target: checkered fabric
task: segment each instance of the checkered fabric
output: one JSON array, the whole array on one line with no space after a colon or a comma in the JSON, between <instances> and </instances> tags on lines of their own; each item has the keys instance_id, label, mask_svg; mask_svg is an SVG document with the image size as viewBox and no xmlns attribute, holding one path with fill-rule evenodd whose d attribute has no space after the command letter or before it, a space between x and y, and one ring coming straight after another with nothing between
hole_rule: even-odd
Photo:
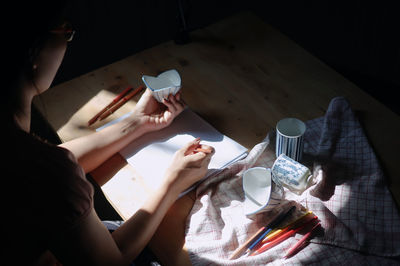
<instances>
[{"instance_id":1,"label":"checkered fabric","mask_svg":"<svg viewBox=\"0 0 400 266\"><path fill-rule=\"evenodd\" d=\"M342 265L346 264L361 265L400 265L400 215L385 182L385 177L356 117L345 98L337 97L332 100L324 117L306 121L307 129L305 136L303 164L313 170L313 183L300 195L293 193L286 188L282 203L293 202L309 209L319 217L323 231L312 238L310 243L293 256L285 260L284 255L292 245L301 238L302 234L297 234L276 246L261 254L249 257L243 256L233 260L228 259L232 253L271 219L271 213L263 213L246 218L243 207L244 198L241 175L246 169L256 166L271 167L275 159L274 145L275 133L271 131L262 143L257 144L245 159L233 165L216 176L208 179L197 188L197 198L186 223L186 245L193 265L304 265Z\"/></svg>"}]
</instances>

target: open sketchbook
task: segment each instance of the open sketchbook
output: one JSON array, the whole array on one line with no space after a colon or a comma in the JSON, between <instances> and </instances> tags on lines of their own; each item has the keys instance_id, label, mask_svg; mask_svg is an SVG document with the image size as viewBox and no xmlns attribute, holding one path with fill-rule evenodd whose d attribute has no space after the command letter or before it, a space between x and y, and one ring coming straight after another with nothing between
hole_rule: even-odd
<instances>
[{"instance_id":1,"label":"open sketchbook","mask_svg":"<svg viewBox=\"0 0 400 266\"><path fill-rule=\"evenodd\" d=\"M189 108L186 108L179 116L175 118L171 125L161 130L144 135L133 142L120 151L120 153L134 169L137 174L141 177L146 186L153 189L157 189L161 184L166 170L169 166L172 160L174 153L192 140L198 137L201 139L201 144L206 144L214 147L215 153L210 161L208 173L201 181L222 170L231 164L247 156L247 149L235 141L219 132L207 122ZM105 125L97 130L99 130L125 118L128 114ZM109 183L104 185L102 189L108 189L108 186L116 186L111 179ZM181 196L185 194L195 187L196 184L179 195Z\"/></svg>"},{"instance_id":2,"label":"open sketchbook","mask_svg":"<svg viewBox=\"0 0 400 266\"><path fill-rule=\"evenodd\" d=\"M201 144L206 144L214 147L215 153L210 162L208 174L204 177L206 178L218 171L243 158L247 155L247 149L243 146L218 131L203 119L190 109L186 108L178 117L176 117L171 125L159 131L150 133L141 137L124 148L120 153L142 178L147 185L152 188L158 188L161 183L165 172L172 160L174 153L192 140L198 137L201 139ZM186 192L194 187L190 187Z\"/></svg>"}]
</instances>

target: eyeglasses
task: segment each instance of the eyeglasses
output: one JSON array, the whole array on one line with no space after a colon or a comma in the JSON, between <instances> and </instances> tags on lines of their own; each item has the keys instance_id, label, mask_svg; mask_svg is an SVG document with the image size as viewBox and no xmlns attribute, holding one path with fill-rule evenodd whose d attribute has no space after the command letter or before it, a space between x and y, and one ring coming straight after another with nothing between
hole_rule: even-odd
<instances>
[{"instance_id":1,"label":"eyeglasses","mask_svg":"<svg viewBox=\"0 0 400 266\"><path fill-rule=\"evenodd\" d=\"M67 42L71 42L74 36L75 32L75 31L72 26L71 23L67 22L64 22L62 25L50 31L50 33L59 34L63 34Z\"/></svg>"}]
</instances>

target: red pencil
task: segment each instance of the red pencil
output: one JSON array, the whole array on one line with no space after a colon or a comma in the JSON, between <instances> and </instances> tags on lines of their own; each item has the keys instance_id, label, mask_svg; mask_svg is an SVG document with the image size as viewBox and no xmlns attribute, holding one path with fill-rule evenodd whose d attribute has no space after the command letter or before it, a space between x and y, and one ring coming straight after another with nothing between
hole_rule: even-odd
<instances>
[{"instance_id":1,"label":"red pencil","mask_svg":"<svg viewBox=\"0 0 400 266\"><path fill-rule=\"evenodd\" d=\"M210 149L197 148L196 147L195 152L203 152L208 154L212 152L212 150Z\"/></svg>"},{"instance_id":2,"label":"red pencil","mask_svg":"<svg viewBox=\"0 0 400 266\"><path fill-rule=\"evenodd\" d=\"M321 225L322 224L318 223L307 233L291 248L290 249L287 253L284 258L286 259L287 258L291 256L297 251L299 247L305 243L310 237L313 231Z\"/></svg>"},{"instance_id":3,"label":"red pencil","mask_svg":"<svg viewBox=\"0 0 400 266\"><path fill-rule=\"evenodd\" d=\"M99 118L100 121L104 119L113 113L128 101L138 93L145 88L143 87L145 86L141 85L140 86L123 98L122 99L121 101L118 101L118 103L114 105L109 109L104 112Z\"/></svg>"},{"instance_id":4,"label":"red pencil","mask_svg":"<svg viewBox=\"0 0 400 266\"><path fill-rule=\"evenodd\" d=\"M291 229L294 229L300 225L301 225L316 217L312 212L308 212L303 216L302 216L288 225L275 235L271 235L271 236L266 238L261 242L263 246L265 243L270 242L279 237Z\"/></svg>"},{"instance_id":5,"label":"red pencil","mask_svg":"<svg viewBox=\"0 0 400 266\"><path fill-rule=\"evenodd\" d=\"M92 118L88 121L88 124L89 126L96 122L103 113L109 109L116 103L131 90L133 89L132 87L128 87L125 89L118 95L105 107Z\"/></svg>"},{"instance_id":6,"label":"red pencil","mask_svg":"<svg viewBox=\"0 0 400 266\"><path fill-rule=\"evenodd\" d=\"M307 225L318 218L316 215L314 218L308 221L301 226L295 229L292 229L288 231L284 234L274 240L271 241L264 245L253 253L250 255L252 256L263 253L265 251L275 246L293 235L304 228Z\"/></svg>"},{"instance_id":7,"label":"red pencil","mask_svg":"<svg viewBox=\"0 0 400 266\"><path fill-rule=\"evenodd\" d=\"M237 249L235 251L230 257L229 259L232 260L237 258L243 254L248 248L251 245L255 242L266 229L269 226L263 226L251 237L242 245ZM271 221L273 221L283 213L283 211L281 211L277 213Z\"/></svg>"}]
</instances>

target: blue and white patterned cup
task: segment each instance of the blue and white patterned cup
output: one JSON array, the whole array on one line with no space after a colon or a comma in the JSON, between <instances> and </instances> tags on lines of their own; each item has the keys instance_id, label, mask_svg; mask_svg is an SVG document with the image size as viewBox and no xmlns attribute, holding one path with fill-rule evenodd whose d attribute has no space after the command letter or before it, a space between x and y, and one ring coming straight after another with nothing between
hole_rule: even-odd
<instances>
[{"instance_id":1,"label":"blue and white patterned cup","mask_svg":"<svg viewBox=\"0 0 400 266\"><path fill-rule=\"evenodd\" d=\"M300 161L302 157L303 149L303 137L306 130L306 125L301 120L294 118L286 118L279 121L276 126L276 157L279 157L280 154L284 154L296 161Z\"/></svg>"},{"instance_id":2,"label":"blue and white patterned cup","mask_svg":"<svg viewBox=\"0 0 400 266\"><path fill-rule=\"evenodd\" d=\"M311 171L307 167L292 159L283 154L281 154L276 160L273 165L271 169L272 177L273 181L283 186L285 186L295 193L302 193L307 187L312 177Z\"/></svg>"},{"instance_id":3,"label":"blue and white patterned cup","mask_svg":"<svg viewBox=\"0 0 400 266\"><path fill-rule=\"evenodd\" d=\"M175 69L171 69L160 74L156 77L145 75L142 76L142 79L145 84L151 91L154 97L158 102L162 102L164 98L165 100L171 94L175 95L181 88L181 78L179 74Z\"/></svg>"}]
</instances>

